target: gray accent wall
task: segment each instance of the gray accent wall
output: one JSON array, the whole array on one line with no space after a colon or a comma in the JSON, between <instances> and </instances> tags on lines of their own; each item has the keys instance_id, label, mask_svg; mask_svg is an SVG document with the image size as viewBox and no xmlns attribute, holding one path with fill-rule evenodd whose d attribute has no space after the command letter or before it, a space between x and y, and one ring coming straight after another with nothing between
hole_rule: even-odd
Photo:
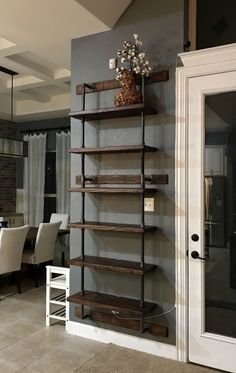
<instances>
[{"instance_id":1,"label":"gray accent wall","mask_svg":"<svg viewBox=\"0 0 236 373\"><path fill-rule=\"evenodd\" d=\"M157 264L158 268L155 273L147 274L145 284L145 299L158 303L157 314L167 311L175 304L175 173L175 69L177 54L183 50L183 0L151 0L147 1L135 0L123 15L113 30L73 40L72 45L72 82L71 111L82 110L81 96L76 96L76 85L80 83L114 79L114 71L109 70L108 64L109 58L115 57L124 40L133 40L133 33L138 33L143 43L143 50L149 55L151 64L161 70L169 69L170 77L169 81L150 85L146 88L146 99L160 114L146 117L146 144L160 148L159 152L146 155L146 173L169 174L169 185L160 186L155 201L155 213L146 213L146 224L156 225L160 228L155 234L146 234L146 261ZM128 196L86 195L86 219L122 223L140 223L140 196ZM129 144L140 144L141 138L140 118L136 117L92 122L86 122L86 146L103 146ZM136 261L140 260L141 238L138 234L85 231L85 252L89 254ZM140 277L85 269L85 286L87 290L93 290L116 295L139 298L140 292ZM140 157L136 154L86 155L86 174L136 174L140 172ZM137 335L143 338L148 338L168 343L175 344L175 310L164 317L158 317L152 322L166 324L171 328L169 338L154 337L145 333L142 334L121 328L114 329L124 333ZM112 90L99 93L88 94L86 98L86 108L107 107L113 106L114 96L119 90ZM81 221L81 197L79 193L71 193L71 221ZM79 120L71 119L72 147L81 147L81 124ZM71 229L71 259L80 255L80 230ZM80 267L71 267L71 294L80 290ZM80 174L80 155L71 155L72 186L75 186L75 176ZM94 324L88 320L82 321L74 316L74 305L71 305L70 320ZM101 324L102 328L113 329L110 325Z\"/></svg>"}]
</instances>

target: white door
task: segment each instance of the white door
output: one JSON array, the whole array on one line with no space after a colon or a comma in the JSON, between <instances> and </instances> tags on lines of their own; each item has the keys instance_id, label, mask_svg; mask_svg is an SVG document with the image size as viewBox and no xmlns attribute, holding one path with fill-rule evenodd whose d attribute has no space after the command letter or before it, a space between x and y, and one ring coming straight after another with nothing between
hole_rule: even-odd
<instances>
[{"instance_id":1,"label":"white door","mask_svg":"<svg viewBox=\"0 0 236 373\"><path fill-rule=\"evenodd\" d=\"M189 361L236 373L236 233L236 191L236 71L189 78L189 117L188 140L188 217L189 239L188 245L189 265ZM205 177L205 149L206 145L225 145L227 166L225 176L219 176Z\"/></svg>"}]
</instances>

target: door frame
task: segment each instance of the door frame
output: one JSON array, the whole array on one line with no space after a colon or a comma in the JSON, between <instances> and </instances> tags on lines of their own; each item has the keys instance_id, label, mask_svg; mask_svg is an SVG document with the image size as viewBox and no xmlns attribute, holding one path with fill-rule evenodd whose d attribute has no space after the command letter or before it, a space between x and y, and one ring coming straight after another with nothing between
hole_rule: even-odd
<instances>
[{"instance_id":1,"label":"door frame","mask_svg":"<svg viewBox=\"0 0 236 373\"><path fill-rule=\"evenodd\" d=\"M176 75L176 127L175 150L175 168L176 172L175 185L175 198L176 202L175 209L176 252L176 336L177 360L184 362L188 361L189 352L188 347L188 307L189 303L188 294L188 258L186 254L188 249L188 208L187 199L188 188L187 184L188 180L188 126L190 125L188 109L189 85L189 79L196 77L232 71L236 71L236 43L228 45L179 54L177 62Z\"/></svg>"}]
</instances>

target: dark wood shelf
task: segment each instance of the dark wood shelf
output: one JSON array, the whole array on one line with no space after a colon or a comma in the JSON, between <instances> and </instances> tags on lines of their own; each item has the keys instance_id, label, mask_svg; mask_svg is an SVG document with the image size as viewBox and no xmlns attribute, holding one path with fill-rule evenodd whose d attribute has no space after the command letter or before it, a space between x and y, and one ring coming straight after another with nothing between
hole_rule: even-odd
<instances>
[{"instance_id":1,"label":"dark wood shelf","mask_svg":"<svg viewBox=\"0 0 236 373\"><path fill-rule=\"evenodd\" d=\"M86 229L104 231L126 232L136 233L151 232L155 231L158 228L155 226L149 226L141 227L140 225L128 224L104 223L106 222L85 222L84 224L80 222L72 222L68 224L69 229L70 228L75 228Z\"/></svg>"},{"instance_id":2,"label":"dark wood shelf","mask_svg":"<svg viewBox=\"0 0 236 373\"><path fill-rule=\"evenodd\" d=\"M112 325L114 326L118 326L126 328L133 330L140 331L140 320L118 318L107 312L104 312L92 310L86 316L90 318L90 319L94 321ZM150 323L145 321L145 332L152 334L157 336L168 337L168 327L164 325ZM75 316L81 318L81 308L82 307L79 306L75 307Z\"/></svg>"},{"instance_id":3,"label":"dark wood shelf","mask_svg":"<svg viewBox=\"0 0 236 373\"><path fill-rule=\"evenodd\" d=\"M135 262L123 260L120 260L109 258L93 256L88 256L86 255L83 260L80 256L73 259L68 260L68 264L72 265L77 266L92 268L102 270L107 270L117 272L127 273L137 275L144 275L147 273L156 269L156 265L148 264L146 262L143 269L140 265L140 262Z\"/></svg>"},{"instance_id":4,"label":"dark wood shelf","mask_svg":"<svg viewBox=\"0 0 236 373\"><path fill-rule=\"evenodd\" d=\"M89 193L116 194L140 194L145 193L145 195L154 195L157 191L157 189L153 188L149 188L145 189L141 188L127 188L129 187L123 188L108 188L96 187L98 188L92 187L88 187L84 188L71 188L67 191L72 192L84 192Z\"/></svg>"},{"instance_id":5,"label":"dark wood shelf","mask_svg":"<svg viewBox=\"0 0 236 373\"><path fill-rule=\"evenodd\" d=\"M89 185L96 184L140 184L141 186L141 175L85 175L84 180L85 184L91 184ZM167 174L159 175L153 175L149 174L151 175L146 175L144 176L146 185L152 185L154 184L159 185L168 184L168 176ZM77 175L76 178L76 184L81 185L81 175Z\"/></svg>"},{"instance_id":6,"label":"dark wood shelf","mask_svg":"<svg viewBox=\"0 0 236 373\"><path fill-rule=\"evenodd\" d=\"M79 292L75 294L68 297L67 299L69 302L83 305L100 309L109 310L141 316L145 315L151 311L156 307L155 303L148 302L144 302L143 306L142 308L140 304L140 300L132 299L123 297L119 297L112 295L100 293L89 291L84 291L84 293Z\"/></svg>"},{"instance_id":7,"label":"dark wood shelf","mask_svg":"<svg viewBox=\"0 0 236 373\"><path fill-rule=\"evenodd\" d=\"M120 145L118 146L97 147L72 148L68 150L70 151L68 152L75 154L94 154L113 153L134 153L139 152L143 150L146 152L154 152L158 150L157 148L145 145Z\"/></svg>"},{"instance_id":8,"label":"dark wood shelf","mask_svg":"<svg viewBox=\"0 0 236 373\"><path fill-rule=\"evenodd\" d=\"M91 93L114 89L122 87L119 81L115 79L112 80L108 80L89 83L89 87L86 87L86 94ZM152 72L149 77L145 79L145 85L155 83L167 81L169 78L169 72L167 71L155 71L157 72ZM83 88L84 90L83 84L78 84L76 87L76 94L79 95L83 94ZM135 83L138 85L141 85L141 80L137 75Z\"/></svg>"},{"instance_id":9,"label":"dark wood shelf","mask_svg":"<svg viewBox=\"0 0 236 373\"><path fill-rule=\"evenodd\" d=\"M84 119L87 121L118 118L126 117L137 116L141 114L141 113L145 113L147 115L155 114L158 112L154 109L146 106L145 107L143 103L139 103L141 104L127 105L128 106L111 107L96 109L85 110L73 112L70 113L69 116L78 119Z\"/></svg>"}]
</instances>

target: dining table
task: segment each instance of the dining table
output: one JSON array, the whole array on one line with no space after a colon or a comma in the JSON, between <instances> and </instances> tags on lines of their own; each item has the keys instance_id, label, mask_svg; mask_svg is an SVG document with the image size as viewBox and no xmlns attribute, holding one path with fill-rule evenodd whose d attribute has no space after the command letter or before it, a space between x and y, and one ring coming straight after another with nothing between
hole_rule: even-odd
<instances>
[{"instance_id":1,"label":"dining table","mask_svg":"<svg viewBox=\"0 0 236 373\"><path fill-rule=\"evenodd\" d=\"M26 237L26 242L35 241L37 236L38 230L40 228L36 227L30 227L28 233ZM70 233L70 230L68 229L59 229L57 236L61 236L66 235Z\"/></svg>"}]
</instances>

